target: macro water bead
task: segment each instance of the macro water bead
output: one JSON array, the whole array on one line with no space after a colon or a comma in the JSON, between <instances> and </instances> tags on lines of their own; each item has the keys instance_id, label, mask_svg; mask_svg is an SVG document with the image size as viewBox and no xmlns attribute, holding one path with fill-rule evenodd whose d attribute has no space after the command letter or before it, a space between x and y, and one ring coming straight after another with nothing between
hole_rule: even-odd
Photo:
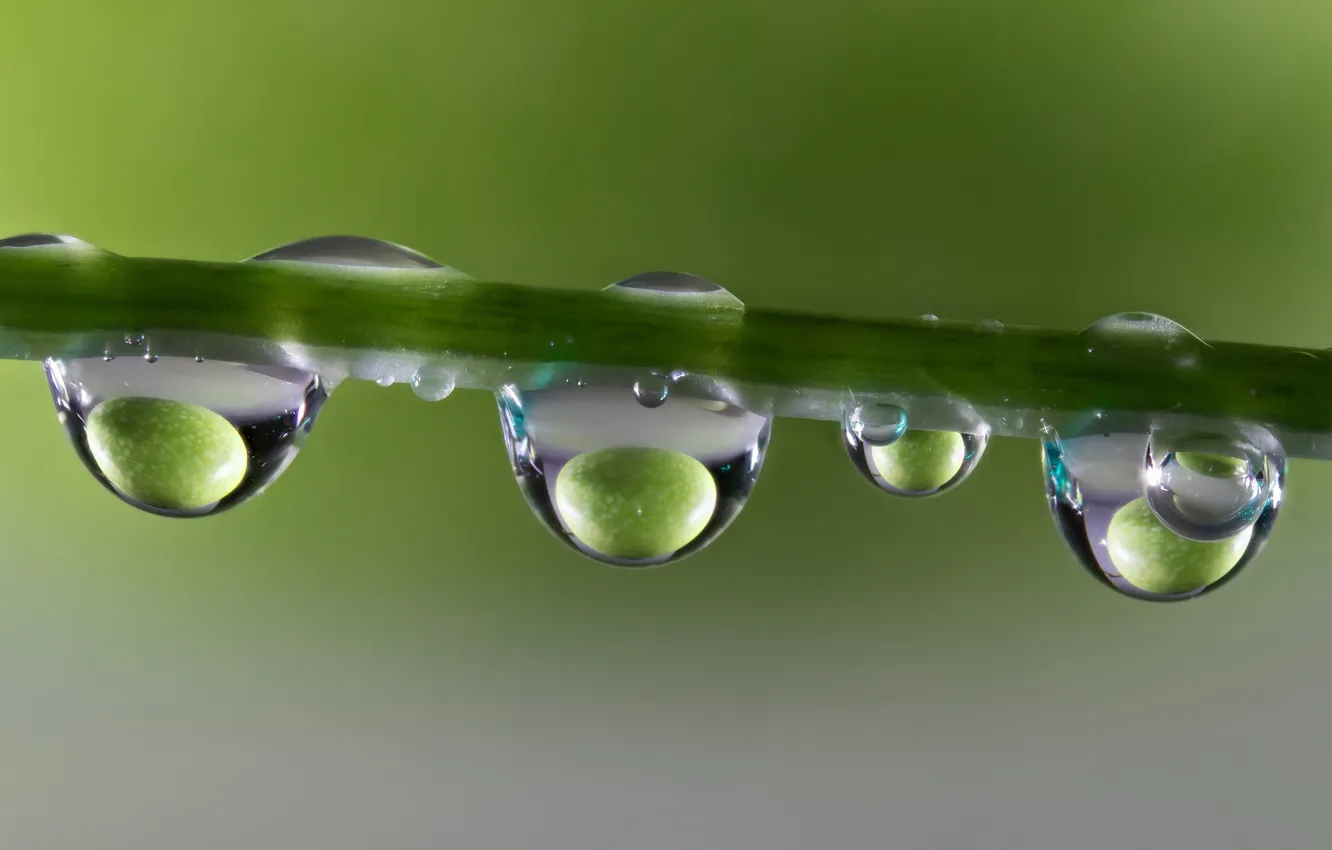
<instances>
[{"instance_id":1,"label":"macro water bead","mask_svg":"<svg viewBox=\"0 0 1332 850\"><path fill-rule=\"evenodd\" d=\"M988 427L962 405L941 402L918 416L932 425L945 423L965 430L943 427L908 426L909 416L901 406L885 403L865 403L851 408L843 417L842 430L843 444L856 469L872 484L890 494L912 498L934 496L952 489L966 479L979 463L988 442Z\"/></svg>"},{"instance_id":2,"label":"macro water bead","mask_svg":"<svg viewBox=\"0 0 1332 850\"><path fill-rule=\"evenodd\" d=\"M1228 582L1258 553L1269 536L1281 505L1285 460L1276 444L1260 433L1224 435L1175 435L1119 433L1110 432L1071 438L1054 437L1045 444L1043 453L1048 500L1058 529L1082 566L1097 578L1122 593L1141 599L1171 601L1193 598Z\"/></svg>"},{"instance_id":3,"label":"macro water bead","mask_svg":"<svg viewBox=\"0 0 1332 850\"><path fill-rule=\"evenodd\" d=\"M127 397L108 400L95 407L85 423L89 450L103 474L123 495L154 508L171 511L195 511L220 501L235 490L244 479L249 460L245 442L230 421L205 407L163 399Z\"/></svg>"},{"instance_id":4,"label":"macro water bead","mask_svg":"<svg viewBox=\"0 0 1332 850\"><path fill-rule=\"evenodd\" d=\"M665 557L689 544L702 532L712 518L717 503L717 488L705 465L683 452L641 447L623 447L583 453L575 457L560 470L555 487L556 504L570 531L589 547L616 559L647 560Z\"/></svg>"},{"instance_id":5,"label":"macro water bead","mask_svg":"<svg viewBox=\"0 0 1332 850\"><path fill-rule=\"evenodd\" d=\"M553 535L592 559L615 566L638 567L653 566L685 558L715 540L743 508L758 477L768 444L771 418L746 409L731 388L709 377L668 370L600 368L556 364L531 381L503 386L497 394L503 432L516 479L534 513ZM723 288L689 275L654 271L610 287L615 298L634 298L668 311L683 303L693 304L711 318L739 316L744 306Z\"/></svg>"}]
</instances>

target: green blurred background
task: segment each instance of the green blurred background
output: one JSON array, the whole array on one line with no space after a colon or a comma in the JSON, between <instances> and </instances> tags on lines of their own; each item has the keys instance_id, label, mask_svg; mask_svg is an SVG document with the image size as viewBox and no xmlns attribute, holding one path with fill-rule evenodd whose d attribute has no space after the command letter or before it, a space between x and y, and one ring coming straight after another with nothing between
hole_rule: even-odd
<instances>
[{"instance_id":1,"label":"green blurred background","mask_svg":"<svg viewBox=\"0 0 1332 850\"><path fill-rule=\"evenodd\" d=\"M599 567L555 543L528 512L508 469L492 398L471 391L428 405L403 388L347 383L331 398L301 458L264 498L209 521L169 521L137 513L96 486L64 441L36 363L0 364L7 484L0 493L0 834L5 848L818 848L1326 847L1332 751L1326 730L1329 467L1293 463L1284 516L1264 557L1223 593L1183 606L1137 604L1095 584L1066 553L1046 512L1035 444L997 439L971 481L945 499L895 502L858 480L830 423L779 420L762 479L743 515L708 551L670 568L636 574ZM119 253L227 260L325 232L397 240L480 277L590 289L661 266L708 276L754 305L1081 327L1111 311L1167 313L1207 338L1332 346L1332 7L1312 0L915 0L559 2L53 0L6 8L0 26L0 232L65 231Z\"/></svg>"}]
</instances>

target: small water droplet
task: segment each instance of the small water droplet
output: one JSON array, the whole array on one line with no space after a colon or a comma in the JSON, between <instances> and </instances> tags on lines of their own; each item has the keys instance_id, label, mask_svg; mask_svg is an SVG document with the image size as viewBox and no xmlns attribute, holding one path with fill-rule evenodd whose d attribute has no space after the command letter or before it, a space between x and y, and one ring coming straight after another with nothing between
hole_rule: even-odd
<instances>
[{"instance_id":1,"label":"small water droplet","mask_svg":"<svg viewBox=\"0 0 1332 850\"><path fill-rule=\"evenodd\" d=\"M72 236L48 233L26 233L0 239L0 249L45 248L49 247L92 248L89 244Z\"/></svg>"},{"instance_id":2,"label":"small water droplet","mask_svg":"<svg viewBox=\"0 0 1332 850\"><path fill-rule=\"evenodd\" d=\"M303 240L284 245L253 257L248 261L259 262L279 261L355 267L438 270L451 276L466 278L465 274L409 248L374 238L342 235L334 235Z\"/></svg>"},{"instance_id":3,"label":"small water droplet","mask_svg":"<svg viewBox=\"0 0 1332 850\"><path fill-rule=\"evenodd\" d=\"M109 353L104 353L103 358L102 358L104 362L111 362L116 358L108 352Z\"/></svg>"},{"instance_id":4,"label":"small water droplet","mask_svg":"<svg viewBox=\"0 0 1332 850\"><path fill-rule=\"evenodd\" d=\"M382 375L375 380L375 382L378 386L387 388L394 384L394 378L390 375Z\"/></svg>"},{"instance_id":5,"label":"small water droplet","mask_svg":"<svg viewBox=\"0 0 1332 850\"><path fill-rule=\"evenodd\" d=\"M1193 598L1230 580L1257 554L1268 538L1282 500L1285 459L1278 451L1258 452L1241 439L1219 436L1171 438L1129 433L1109 433L1062 439L1053 434L1042 444L1047 497L1059 531L1081 565L1096 578L1125 595L1155 601L1174 601Z\"/></svg>"},{"instance_id":6,"label":"small water droplet","mask_svg":"<svg viewBox=\"0 0 1332 850\"><path fill-rule=\"evenodd\" d=\"M1005 327L998 320L992 319L986 319L977 323L976 328L983 333L998 334L1003 333Z\"/></svg>"},{"instance_id":7,"label":"small water droplet","mask_svg":"<svg viewBox=\"0 0 1332 850\"><path fill-rule=\"evenodd\" d=\"M126 345L137 346L142 345L146 339L143 333L127 333L124 338L124 342Z\"/></svg>"},{"instance_id":8,"label":"small water droplet","mask_svg":"<svg viewBox=\"0 0 1332 850\"><path fill-rule=\"evenodd\" d=\"M578 380L578 389L550 379L534 390L508 386L497 394L503 432L518 483L535 514L555 536L588 557L607 564L634 567L652 566L678 560L703 548L721 534L744 506L758 477L769 440L771 419L739 407L724 386L700 376L670 386L668 403L643 403L667 398L640 377L632 394L627 380Z\"/></svg>"},{"instance_id":9,"label":"small water droplet","mask_svg":"<svg viewBox=\"0 0 1332 850\"><path fill-rule=\"evenodd\" d=\"M958 431L910 429L906 412L893 405L863 405L852 410L843 420L843 443L852 462L864 478L884 491L900 496L915 498L934 496L954 488L967 478L980 462L988 442L988 430L978 429Z\"/></svg>"},{"instance_id":10,"label":"small water droplet","mask_svg":"<svg viewBox=\"0 0 1332 850\"><path fill-rule=\"evenodd\" d=\"M654 376L634 382L633 394L640 405L647 408L653 408L660 407L667 399L669 392L668 383L659 377Z\"/></svg>"},{"instance_id":11,"label":"small water droplet","mask_svg":"<svg viewBox=\"0 0 1332 850\"><path fill-rule=\"evenodd\" d=\"M743 309L744 305L739 299L722 287L701 277L684 273L665 271L654 271L636 275L606 287L606 291L627 297L652 298L664 306L699 306L715 311L717 316L732 316Z\"/></svg>"},{"instance_id":12,"label":"small water droplet","mask_svg":"<svg viewBox=\"0 0 1332 850\"><path fill-rule=\"evenodd\" d=\"M922 321L934 324L938 323L940 320L936 314L928 313L924 313L919 317Z\"/></svg>"},{"instance_id":13,"label":"small water droplet","mask_svg":"<svg viewBox=\"0 0 1332 850\"><path fill-rule=\"evenodd\" d=\"M206 359L201 355L195 355L194 359L196 363L203 363Z\"/></svg>"},{"instance_id":14,"label":"small water droplet","mask_svg":"<svg viewBox=\"0 0 1332 850\"><path fill-rule=\"evenodd\" d=\"M187 357L162 357L150 366L145 358L108 359L97 357L46 361L45 368L57 414L83 463L103 486L126 502L145 511L170 517L192 517L220 512L258 494L279 475L296 454L327 396L318 376L296 370L212 361L203 365Z\"/></svg>"},{"instance_id":15,"label":"small water droplet","mask_svg":"<svg viewBox=\"0 0 1332 850\"><path fill-rule=\"evenodd\" d=\"M419 368L413 376L411 384L414 393L421 399L433 402L442 400L451 394L455 386L455 377L453 373L444 367L432 365L426 365Z\"/></svg>"},{"instance_id":16,"label":"small water droplet","mask_svg":"<svg viewBox=\"0 0 1332 850\"><path fill-rule=\"evenodd\" d=\"M866 404L857 406L850 410L844 418L843 426L849 434L859 440L872 446L891 444L907 431L907 414L901 407L890 404Z\"/></svg>"},{"instance_id":17,"label":"small water droplet","mask_svg":"<svg viewBox=\"0 0 1332 850\"><path fill-rule=\"evenodd\" d=\"M1206 346L1204 342L1174 320L1156 314L1140 312L1128 312L1109 315L1096 321L1082 332L1084 336L1101 339L1109 343L1158 344L1168 347L1183 345Z\"/></svg>"},{"instance_id":18,"label":"small water droplet","mask_svg":"<svg viewBox=\"0 0 1332 850\"><path fill-rule=\"evenodd\" d=\"M150 352L145 352L143 358L147 363L152 364L158 362L159 358L157 355Z\"/></svg>"}]
</instances>

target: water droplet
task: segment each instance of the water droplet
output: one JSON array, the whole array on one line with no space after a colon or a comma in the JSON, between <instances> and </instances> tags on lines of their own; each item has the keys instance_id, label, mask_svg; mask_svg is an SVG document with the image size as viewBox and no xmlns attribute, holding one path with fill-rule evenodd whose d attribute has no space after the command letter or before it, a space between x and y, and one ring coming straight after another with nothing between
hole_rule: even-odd
<instances>
[{"instance_id":1,"label":"water droplet","mask_svg":"<svg viewBox=\"0 0 1332 850\"><path fill-rule=\"evenodd\" d=\"M447 369L440 366L425 365L419 368L413 376L411 384L414 393L420 398L427 401L440 401L450 395L455 386L455 375Z\"/></svg>"},{"instance_id":2,"label":"water droplet","mask_svg":"<svg viewBox=\"0 0 1332 850\"><path fill-rule=\"evenodd\" d=\"M728 316L744 310L743 302L722 287L705 279L690 274L666 271L654 271L636 275L608 286L606 290L620 296L654 299L663 306L677 307L682 306L701 307L714 311L716 316Z\"/></svg>"},{"instance_id":3,"label":"water droplet","mask_svg":"<svg viewBox=\"0 0 1332 850\"><path fill-rule=\"evenodd\" d=\"M93 247L82 240L67 235L47 233L26 233L0 239L0 249L42 248L53 247L89 248Z\"/></svg>"},{"instance_id":4,"label":"water droplet","mask_svg":"<svg viewBox=\"0 0 1332 850\"><path fill-rule=\"evenodd\" d=\"M844 418L844 427L849 434L860 441L873 446L887 445L895 441L907 431L907 414L902 408L891 404L866 404L853 407Z\"/></svg>"},{"instance_id":5,"label":"water droplet","mask_svg":"<svg viewBox=\"0 0 1332 850\"><path fill-rule=\"evenodd\" d=\"M1252 524L1269 501L1273 486L1279 487L1273 468L1279 463L1250 445L1219 435L1182 435L1153 434L1148 443L1144 474L1144 495L1154 514L1167 528L1187 539L1206 542L1222 540L1233 536Z\"/></svg>"},{"instance_id":6,"label":"water droplet","mask_svg":"<svg viewBox=\"0 0 1332 850\"><path fill-rule=\"evenodd\" d=\"M869 405L856 408L843 421L843 443L856 469L869 481L884 491L900 496L918 498L937 495L954 488L967 478L980 462L988 442L988 429L948 430L909 429L907 413L892 405Z\"/></svg>"},{"instance_id":7,"label":"water droplet","mask_svg":"<svg viewBox=\"0 0 1332 850\"><path fill-rule=\"evenodd\" d=\"M143 333L127 333L124 337L124 342L126 345L137 346L142 345L146 339Z\"/></svg>"},{"instance_id":8,"label":"water droplet","mask_svg":"<svg viewBox=\"0 0 1332 850\"><path fill-rule=\"evenodd\" d=\"M992 319L986 319L977 323L976 328L983 333L998 334L1003 333L1005 327L998 320Z\"/></svg>"},{"instance_id":9,"label":"water droplet","mask_svg":"<svg viewBox=\"0 0 1332 850\"><path fill-rule=\"evenodd\" d=\"M394 384L394 377L390 375L383 375L375 379L375 382L378 386L387 388Z\"/></svg>"},{"instance_id":10,"label":"water droplet","mask_svg":"<svg viewBox=\"0 0 1332 850\"><path fill-rule=\"evenodd\" d=\"M200 516L222 511L258 494L280 474L296 454L327 396L318 376L297 370L212 361L202 365L187 357L163 357L151 366L140 357L105 361L103 357L47 361L44 365L57 412L82 462L106 488L130 504L148 512L175 517Z\"/></svg>"},{"instance_id":11,"label":"water droplet","mask_svg":"<svg viewBox=\"0 0 1332 850\"><path fill-rule=\"evenodd\" d=\"M152 364L158 362L159 356L150 352L145 352L143 358L147 363Z\"/></svg>"},{"instance_id":12,"label":"water droplet","mask_svg":"<svg viewBox=\"0 0 1332 850\"><path fill-rule=\"evenodd\" d=\"M770 418L739 408L722 388L701 381L676 385L659 406L644 406L625 382L591 382L581 389L554 382L534 391L508 386L498 396L503 431L517 480L532 509L554 535L596 561L621 566L651 566L677 560L699 550L720 535L746 503L758 476L769 440Z\"/></svg>"},{"instance_id":13,"label":"water droplet","mask_svg":"<svg viewBox=\"0 0 1332 850\"><path fill-rule=\"evenodd\" d=\"M940 320L936 314L928 313L924 313L919 317L922 321L934 324L938 323Z\"/></svg>"},{"instance_id":14,"label":"water droplet","mask_svg":"<svg viewBox=\"0 0 1332 850\"><path fill-rule=\"evenodd\" d=\"M420 253L400 245L372 238L341 235L333 235L297 241L254 256L249 260L257 262L275 261L298 262L325 265L383 268L440 270L458 278L467 276Z\"/></svg>"},{"instance_id":15,"label":"water droplet","mask_svg":"<svg viewBox=\"0 0 1332 850\"><path fill-rule=\"evenodd\" d=\"M634 395L639 404L647 408L656 408L664 404L669 394L669 386L666 381L655 375L650 377L636 381L633 388Z\"/></svg>"},{"instance_id":16,"label":"water droplet","mask_svg":"<svg viewBox=\"0 0 1332 850\"><path fill-rule=\"evenodd\" d=\"M1173 601L1193 598L1230 580L1257 554L1268 538L1282 500L1285 459L1277 450L1257 451L1245 441L1230 437L1149 438L1146 434L1109 433L1066 439L1053 436L1042 445L1047 497L1059 531L1083 567L1102 582L1129 596L1156 601Z\"/></svg>"},{"instance_id":17,"label":"water droplet","mask_svg":"<svg viewBox=\"0 0 1332 850\"><path fill-rule=\"evenodd\" d=\"M203 363L206 359L201 355L195 355L194 359L196 363Z\"/></svg>"},{"instance_id":18,"label":"water droplet","mask_svg":"<svg viewBox=\"0 0 1332 850\"><path fill-rule=\"evenodd\" d=\"M116 358L108 352L103 355L103 362L111 362Z\"/></svg>"},{"instance_id":19,"label":"water droplet","mask_svg":"<svg viewBox=\"0 0 1332 850\"><path fill-rule=\"evenodd\" d=\"M1184 345L1206 346L1204 342L1176 321L1156 314L1140 312L1128 312L1110 315L1098 320L1082 332L1084 336L1101 339L1111 343L1159 344L1169 347Z\"/></svg>"}]
</instances>

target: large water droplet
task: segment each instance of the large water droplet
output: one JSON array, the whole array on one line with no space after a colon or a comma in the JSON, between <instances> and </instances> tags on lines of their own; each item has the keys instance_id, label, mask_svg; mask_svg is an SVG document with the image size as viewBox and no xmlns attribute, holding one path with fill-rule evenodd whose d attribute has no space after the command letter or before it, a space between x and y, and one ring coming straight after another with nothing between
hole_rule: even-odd
<instances>
[{"instance_id":1,"label":"large water droplet","mask_svg":"<svg viewBox=\"0 0 1332 850\"><path fill-rule=\"evenodd\" d=\"M1216 588L1236 575L1264 546L1281 505L1286 458L1272 447L1261 453L1238 438L1189 438L1161 440L1142 434L1107 433L1062 440L1055 435L1043 445L1046 492L1058 529L1081 564L1095 577L1124 594L1141 599L1167 601L1189 599Z\"/></svg>"},{"instance_id":2,"label":"large water droplet","mask_svg":"<svg viewBox=\"0 0 1332 850\"><path fill-rule=\"evenodd\" d=\"M225 510L260 493L286 468L304 441L327 395L318 377L302 371L213 361L199 363L190 357L161 357L154 364L137 357L105 361L103 357L45 361L46 372L57 412L81 460L101 483L129 504L152 513L178 517L207 515Z\"/></svg>"},{"instance_id":3,"label":"large water droplet","mask_svg":"<svg viewBox=\"0 0 1332 850\"><path fill-rule=\"evenodd\" d=\"M988 442L988 429L954 430L909 428L907 414L899 407L889 404L866 404L850 409L843 421L843 443L856 469L875 486L895 495L916 498L934 496L954 488L967 478L979 463Z\"/></svg>"},{"instance_id":4,"label":"large water droplet","mask_svg":"<svg viewBox=\"0 0 1332 850\"><path fill-rule=\"evenodd\" d=\"M359 267L443 270L455 276L466 277L461 273L409 248L374 238L340 235L333 235L297 241L251 257L251 262L279 261Z\"/></svg>"},{"instance_id":5,"label":"large water droplet","mask_svg":"<svg viewBox=\"0 0 1332 850\"><path fill-rule=\"evenodd\" d=\"M657 407L638 403L630 379L617 382L593 381L522 391L510 386L498 395L503 430L517 480L534 512L555 535L597 561L620 566L649 566L677 560L702 548L719 535L741 510L757 479L769 439L770 419L735 406L725 395L701 391L707 383L680 382Z\"/></svg>"}]
</instances>

